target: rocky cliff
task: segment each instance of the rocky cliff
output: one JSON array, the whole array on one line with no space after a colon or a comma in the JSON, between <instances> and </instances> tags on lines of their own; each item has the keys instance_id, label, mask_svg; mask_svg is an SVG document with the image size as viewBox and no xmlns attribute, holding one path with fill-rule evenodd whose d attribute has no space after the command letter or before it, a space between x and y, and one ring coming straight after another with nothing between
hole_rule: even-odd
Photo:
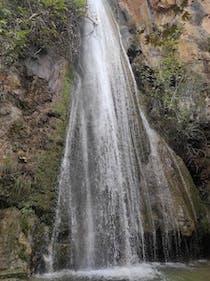
<instances>
[{"instance_id":1,"label":"rocky cliff","mask_svg":"<svg viewBox=\"0 0 210 281\"><path fill-rule=\"evenodd\" d=\"M0 276L27 276L36 265L36 259L40 260L41 250L45 245L52 223L56 201L56 187L63 147L65 131L68 119L71 78L67 62L52 53L40 56L37 60L28 59L20 68L11 68L0 72L1 83L0 128L1 139L0 144L0 210Z\"/></svg>"},{"instance_id":2,"label":"rocky cliff","mask_svg":"<svg viewBox=\"0 0 210 281\"><path fill-rule=\"evenodd\" d=\"M85 1L11 1L0 1L0 121L0 279L11 278L23 278L29 276L38 267L43 265L43 252L46 248L47 242L52 226L56 201L56 189L65 138L65 132L68 121L69 105L72 78L70 66L78 51L80 34L79 27L85 8Z\"/></svg>"},{"instance_id":3,"label":"rocky cliff","mask_svg":"<svg viewBox=\"0 0 210 281\"><path fill-rule=\"evenodd\" d=\"M205 206L209 210L210 200L210 147L209 143L210 129L209 121L210 111L209 97L210 97L209 83L210 59L210 5L209 1L192 0L192 1L183 0L179 1L173 0L166 1L146 0L120 0L119 4L125 19L133 36L131 42L128 52L136 78L138 86L142 93L141 99L151 123L182 158L187 165L203 200Z\"/></svg>"}]
</instances>

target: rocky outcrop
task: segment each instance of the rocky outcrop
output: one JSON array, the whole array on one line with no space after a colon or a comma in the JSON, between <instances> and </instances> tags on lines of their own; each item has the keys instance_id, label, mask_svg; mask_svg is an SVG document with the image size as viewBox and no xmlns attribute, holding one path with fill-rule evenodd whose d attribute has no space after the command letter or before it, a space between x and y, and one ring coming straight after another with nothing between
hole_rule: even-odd
<instances>
[{"instance_id":1,"label":"rocky outcrop","mask_svg":"<svg viewBox=\"0 0 210 281\"><path fill-rule=\"evenodd\" d=\"M138 32L140 32L141 48L145 55L147 60L151 65L156 66L155 62L157 62L156 57L164 55L160 53L160 48L155 48L154 46L146 44L145 37L148 33L154 32L155 28L160 28L166 25L178 24L182 26L182 33L179 39L179 52L180 58L184 63L188 64L201 74L208 78L210 55L209 49L210 19L209 15L210 5L208 1L180 1L172 0L168 1L132 0L121 0L119 2L122 8L129 16L128 24L136 26Z\"/></svg>"},{"instance_id":2,"label":"rocky outcrop","mask_svg":"<svg viewBox=\"0 0 210 281\"><path fill-rule=\"evenodd\" d=\"M64 59L58 57L51 53L40 55L36 60L28 59L25 63L14 68L0 70L0 169L0 279L8 277L21 277L28 276L38 263L42 267L42 251L46 250L46 244L52 224L56 202L56 187L63 147L66 124L68 119L70 87L70 74L67 63Z\"/></svg>"},{"instance_id":3,"label":"rocky outcrop","mask_svg":"<svg viewBox=\"0 0 210 281\"><path fill-rule=\"evenodd\" d=\"M209 67L210 59L210 5L209 1L191 0L187 1L183 0L179 1L175 0L164 1L160 0L119 0L119 4L123 12L126 16L128 26L135 31L128 54L130 58L136 77L138 85L142 93L142 100L151 123L184 160L190 170L194 180L203 200L203 204L208 211L210 204L210 162L209 151L210 147L209 143L210 129L209 123L210 119L210 103L209 99L210 95ZM167 104L167 88L165 97L163 97L164 86L162 82L170 78L168 87L171 87L171 97L169 96L170 103L176 94L176 91L180 91L179 96L176 103L177 109L183 108L183 115L187 112L192 111L188 121L190 126L194 126L198 129L199 133L205 136L199 145L190 143L190 147L193 147L192 151L186 157L184 150L181 149L174 134L178 130L175 124L167 121L163 114L168 114L169 118L176 120L169 112L172 108L166 106L162 112L157 114L162 101ZM182 79L176 77L188 77L182 89ZM181 83L174 89L172 84L176 85L176 78ZM206 229L209 229L206 217L204 222ZM179 67L183 69L183 72L179 71ZM157 79L162 79L161 84ZM159 92L160 98L156 98ZM177 111L174 107L173 112ZM176 128L171 130L174 125ZM183 139L183 143L187 140Z\"/></svg>"}]
</instances>

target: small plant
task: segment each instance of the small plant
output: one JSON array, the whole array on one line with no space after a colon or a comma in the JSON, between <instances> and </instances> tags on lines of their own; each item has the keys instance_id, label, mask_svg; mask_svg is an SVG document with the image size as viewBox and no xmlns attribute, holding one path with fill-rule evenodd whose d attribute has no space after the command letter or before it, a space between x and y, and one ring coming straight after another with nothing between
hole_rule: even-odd
<instances>
[{"instance_id":1,"label":"small plant","mask_svg":"<svg viewBox=\"0 0 210 281\"><path fill-rule=\"evenodd\" d=\"M182 28L182 26L181 25L173 24L172 25L168 24L163 24L159 29L155 29L154 31L150 33L145 36L147 43L149 43L157 47L166 47L167 49L167 44L171 43L172 50L173 48L174 50L174 46L172 46L177 44L177 40L181 34Z\"/></svg>"}]
</instances>

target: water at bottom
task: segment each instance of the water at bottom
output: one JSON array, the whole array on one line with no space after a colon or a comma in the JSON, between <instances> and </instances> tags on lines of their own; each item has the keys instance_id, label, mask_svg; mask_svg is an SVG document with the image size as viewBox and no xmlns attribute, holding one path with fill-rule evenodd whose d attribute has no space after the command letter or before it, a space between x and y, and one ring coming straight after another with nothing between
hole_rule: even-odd
<instances>
[{"instance_id":1,"label":"water at bottom","mask_svg":"<svg viewBox=\"0 0 210 281\"><path fill-rule=\"evenodd\" d=\"M121 267L115 267L107 269L91 270L84 270L78 271L66 270L50 274L46 274L39 276L35 277L32 281L210 281L210 261L197 261L188 264L178 263L144 263L137 265L133 266Z\"/></svg>"}]
</instances>

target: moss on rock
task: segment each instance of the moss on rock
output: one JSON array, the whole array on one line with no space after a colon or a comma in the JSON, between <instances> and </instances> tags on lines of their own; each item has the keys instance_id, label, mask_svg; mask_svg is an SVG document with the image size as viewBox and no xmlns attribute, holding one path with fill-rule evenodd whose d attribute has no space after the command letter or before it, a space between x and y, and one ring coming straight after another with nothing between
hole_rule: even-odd
<instances>
[{"instance_id":1,"label":"moss on rock","mask_svg":"<svg viewBox=\"0 0 210 281\"><path fill-rule=\"evenodd\" d=\"M41 103L36 105L33 101L33 95L27 97L29 106L31 104L33 108L33 115L28 115L28 108L22 108L23 118L19 119L8 126L7 138L3 142L10 148L0 153L0 219L2 218L3 222L13 220L4 230L0 229L0 263L2 267L0 271L2 278L17 278L24 277L31 273L31 265L34 269L38 260L41 261L43 253L47 244L53 221L54 214L54 210L56 203L56 192L57 184L64 147L65 135L68 120L72 77L70 68L64 60L59 66L59 71L57 76L59 80L57 84L62 86L57 91L53 92L49 89L48 82L41 84L43 94L51 91L51 100L46 100ZM27 81L31 90L35 76L31 82ZM26 82L18 86L25 90ZM36 85L36 92L39 91L38 85ZM27 133L21 129L26 128Z\"/></svg>"},{"instance_id":2,"label":"moss on rock","mask_svg":"<svg viewBox=\"0 0 210 281\"><path fill-rule=\"evenodd\" d=\"M22 227L21 220L22 219L21 212L15 208L11 208L0 211L0 222L1 226L0 235L0 276L12 275L22 275L26 276L30 274L30 268L31 250L32 252L30 243L28 239L22 231Z\"/></svg>"}]
</instances>

